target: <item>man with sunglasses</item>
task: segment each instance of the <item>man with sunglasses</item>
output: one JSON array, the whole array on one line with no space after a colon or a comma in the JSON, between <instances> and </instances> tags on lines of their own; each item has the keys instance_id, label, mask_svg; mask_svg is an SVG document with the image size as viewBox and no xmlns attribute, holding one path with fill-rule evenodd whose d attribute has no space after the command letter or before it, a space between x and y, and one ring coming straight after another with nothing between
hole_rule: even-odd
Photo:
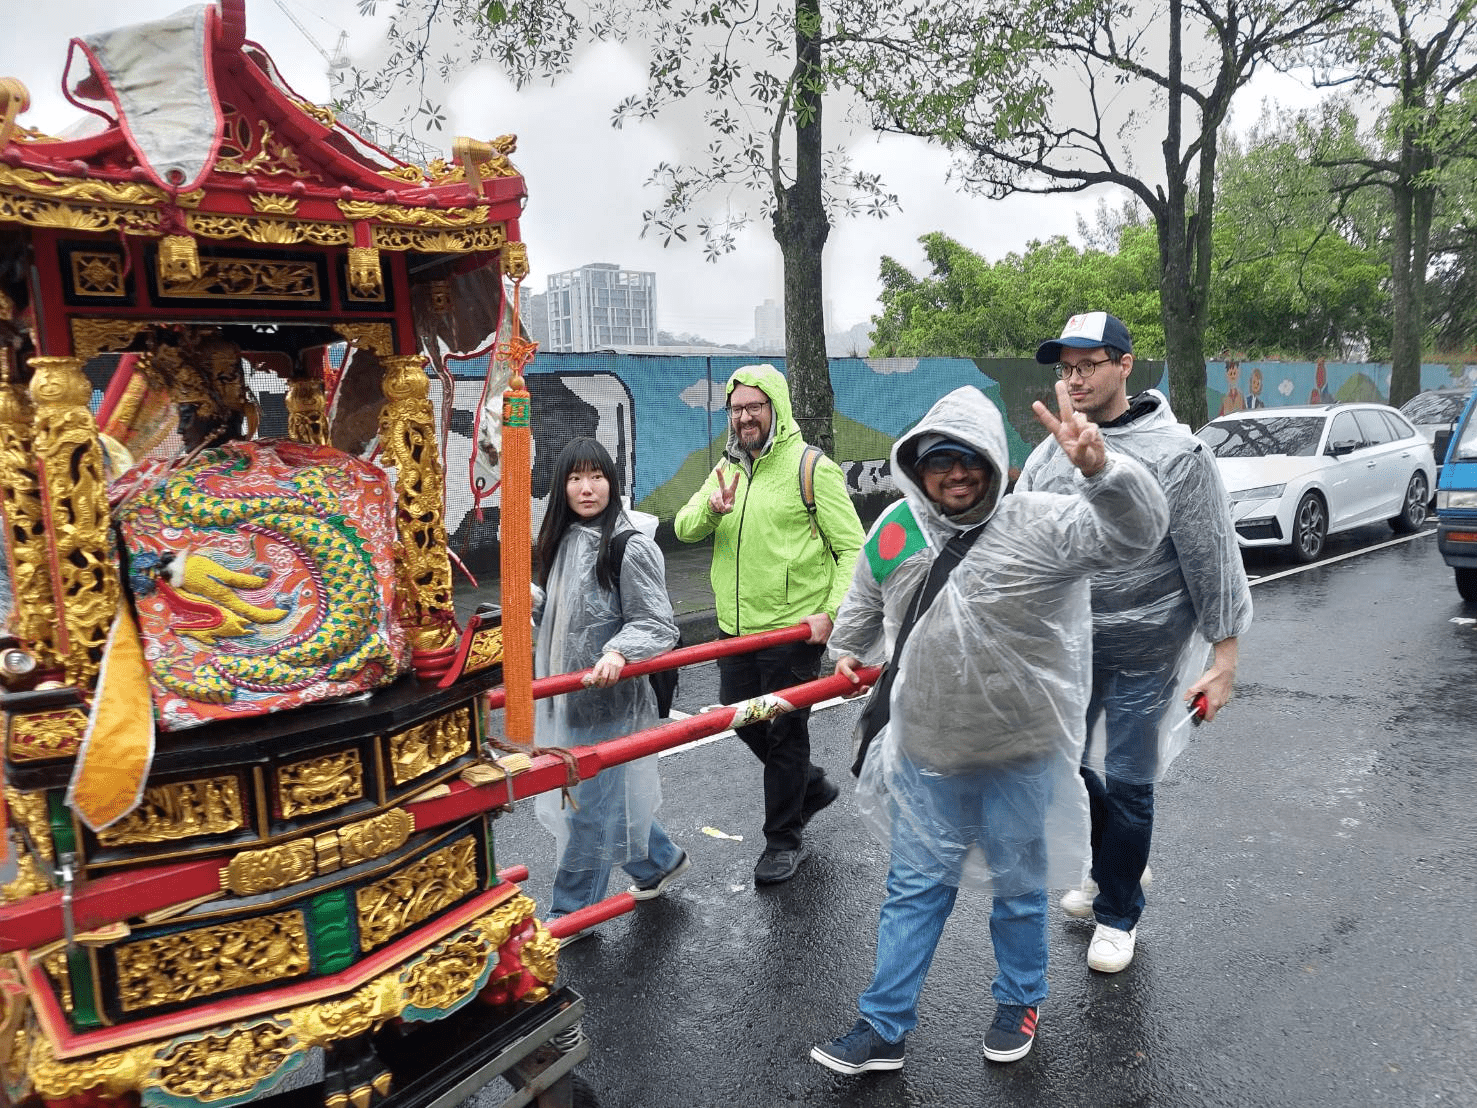
<instances>
[{"instance_id":1,"label":"man with sunglasses","mask_svg":"<svg viewBox=\"0 0 1477 1108\"><path fill-rule=\"evenodd\" d=\"M1016 1062L1033 1049L1039 1005L1047 995L1048 887L1078 877L1087 851L1087 798L1079 774L1091 665L1090 575L1133 563L1155 547L1166 528L1167 507L1153 477L1137 462L1108 452L1097 429L1072 407L1059 385L1058 418L1038 402L1034 410L1074 465L1071 494L1005 494L1009 449L1001 411L977 388L965 385L942 398L892 447L892 472L904 498L881 514L865 543L829 645L839 673L858 683L857 666L891 660L897 664L888 694L889 718L866 750L857 788L858 810L891 853L872 980L858 1001L859 1018L849 1032L811 1049L813 1061L848 1076L904 1066L906 1036L917 1025L919 996L941 935L963 885L990 894L989 931L996 962L991 991L997 1009L981 1045L986 1060ZM978 927L978 915L970 911L965 926Z\"/></svg>"},{"instance_id":2,"label":"man with sunglasses","mask_svg":"<svg viewBox=\"0 0 1477 1108\"><path fill-rule=\"evenodd\" d=\"M793 415L786 379L770 364L739 367L726 382L729 435L723 458L673 521L678 540L695 543L713 535L711 576L721 637L769 631L807 621L812 631L809 640L719 659L720 696L726 704L814 680L864 535L840 468L826 456L818 459L813 474L813 514L802 493L802 463L807 448ZM754 870L755 885L777 884L791 879L807 855L802 836L804 825L839 796L839 789L810 759L809 709L786 713L775 720L736 728L739 736L763 764L765 849Z\"/></svg>"},{"instance_id":3,"label":"man with sunglasses","mask_svg":"<svg viewBox=\"0 0 1477 1108\"><path fill-rule=\"evenodd\" d=\"M1099 311L1072 316L1057 339L1041 343L1035 360L1054 367L1076 410L1098 425L1109 448L1138 459L1156 476L1170 507L1169 533L1148 558L1130 568L1097 573L1092 582L1093 687L1086 717L1088 739L1082 770L1091 803L1092 866L1081 886L1068 892L1060 902L1067 915L1097 920L1087 958L1090 969L1111 974L1127 968L1134 954L1154 818L1154 785L1184 743L1185 708L1172 711L1178 689L1187 707L1209 722L1232 696L1239 636L1251 626L1252 604L1226 493L1210 451L1174 415L1164 395L1153 388L1129 397L1126 387L1133 363L1132 341L1126 326L1113 315ZM1019 491L1065 491L1074 480L1073 466L1050 436L1026 460L1016 486Z\"/></svg>"}]
</instances>

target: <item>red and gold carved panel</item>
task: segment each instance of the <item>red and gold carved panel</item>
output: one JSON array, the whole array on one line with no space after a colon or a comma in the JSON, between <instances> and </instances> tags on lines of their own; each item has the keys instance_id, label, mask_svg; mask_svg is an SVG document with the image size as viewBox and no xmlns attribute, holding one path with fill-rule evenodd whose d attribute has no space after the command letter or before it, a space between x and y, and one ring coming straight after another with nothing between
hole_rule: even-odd
<instances>
[{"instance_id":1,"label":"red and gold carved panel","mask_svg":"<svg viewBox=\"0 0 1477 1108\"><path fill-rule=\"evenodd\" d=\"M214 720L258 715L373 688L393 680L407 666L407 642L394 613L394 498L383 470L329 447L283 442L233 443L207 451L172 471L151 461L123 478L129 489L118 516L129 556L129 570L160 728L173 731Z\"/></svg>"}]
</instances>

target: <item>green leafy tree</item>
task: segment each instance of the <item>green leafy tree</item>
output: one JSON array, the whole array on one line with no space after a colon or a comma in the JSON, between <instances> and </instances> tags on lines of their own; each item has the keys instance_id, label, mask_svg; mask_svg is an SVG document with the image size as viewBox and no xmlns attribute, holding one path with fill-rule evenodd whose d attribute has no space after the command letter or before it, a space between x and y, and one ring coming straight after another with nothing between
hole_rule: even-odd
<instances>
[{"instance_id":1,"label":"green leafy tree","mask_svg":"<svg viewBox=\"0 0 1477 1108\"><path fill-rule=\"evenodd\" d=\"M1166 5L1095 0L1026 0L1013 4L964 0L928 1L881 8L871 24L856 20L856 34L868 47L849 56L852 79L874 108L874 122L886 129L934 138L959 155L958 170L966 188L996 197L1017 193L1075 193L1104 185L1124 189L1148 211L1157 235L1161 320L1174 406L1183 412L1205 411L1204 343L1212 268L1214 197L1219 136L1234 97L1263 63L1296 45L1309 48L1339 27L1357 0L1170 0ZM1093 306L1066 289L1056 314Z\"/></svg>"},{"instance_id":2,"label":"green leafy tree","mask_svg":"<svg viewBox=\"0 0 1477 1108\"><path fill-rule=\"evenodd\" d=\"M893 258L881 258L882 313L874 318L873 356L1032 357L1040 341L1060 332L1065 298L1080 297L1083 304L1111 303L1131 330L1140 349L1158 349L1163 339L1158 302L1157 253L1153 231L1139 223L1122 227L1112 248L1079 250L1061 236L1031 243L1023 254L1011 253L994 264L939 231L920 237L931 272L917 278Z\"/></svg>"},{"instance_id":3,"label":"green leafy tree","mask_svg":"<svg viewBox=\"0 0 1477 1108\"><path fill-rule=\"evenodd\" d=\"M1350 194L1333 204L1343 173L1315 164L1315 151L1336 148L1358 150L1357 121L1348 104L1332 100L1313 112L1266 111L1243 139L1223 134L1218 183L1210 310L1207 325L1207 347L1246 357L1387 357L1390 343L1388 264L1389 207L1379 194L1367 191Z\"/></svg>"},{"instance_id":4,"label":"green leafy tree","mask_svg":"<svg viewBox=\"0 0 1477 1108\"><path fill-rule=\"evenodd\" d=\"M696 239L710 262L735 249L739 232L757 216L769 220L783 259L787 366L795 413L809 440L831 450L833 397L825 351L822 256L833 218L844 215L884 216L898 206L877 175L855 170L843 150L823 146L823 112L828 85L825 53L838 41L817 0L599 0L587 5L574 0L400 0L392 5L384 55L350 73L343 101L367 115L372 106L410 95L409 121L439 128L444 113L433 90L470 65L494 63L521 88L538 79L556 79L570 70L582 44L615 41L646 54L647 89L612 104L610 122L618 128L638 121L699 111L708 142L697 161L657 165L647 182L660 196L655 206L641 214L642 235L656 235L665 246ZM377 0L358 0L362 15L375 13Z\"/></svg>"},{"instance_id":5,"label":"green leafy tree","mask_svg":"<svg viewBox=\"0 0 1477 1108\"><path fill-rule=\"evenodd\" d=\"M1421 362L1428 321L1425 310L1426 288L1433 256L1443 248L1432 241L1443 180L1460 164L1468 168L1477 149L1477 99L1470 86L1477 73L1477 0L1392 0L1369 4L1360 20L1351 24L1338 49L1317 67L1320 84L1353 85L1386 103L1378 124L1376 153L1324 152L1319 164L1351 172L1341 195L1372 187L1388 191L1391 206L1390 273L1392 293L1391 402L1399 405L1419 391Z\"/></svg>"}]
</instances>

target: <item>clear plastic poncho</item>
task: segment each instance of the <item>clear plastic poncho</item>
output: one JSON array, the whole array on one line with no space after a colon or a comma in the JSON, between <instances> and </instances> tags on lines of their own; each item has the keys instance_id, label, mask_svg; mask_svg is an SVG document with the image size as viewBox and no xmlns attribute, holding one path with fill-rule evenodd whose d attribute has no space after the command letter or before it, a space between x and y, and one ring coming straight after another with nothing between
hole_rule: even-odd
<instances>
[{"instance_id":1,"label":"clear plastic poncho","mask_svg":"<svg viewBox=\"0 0 1477 1108\"><path fill-rule=\"evenodd\" d=\"M647 659L671 649L679 638L666 585L664 561L657 544L641 532L631 536L624 551L618 589L602 589L595 574L600 534L598 526L578 523L567 528L543 590L536 590L533 617L536 629L535 674L540 678L592 667L606 650L617 650L630 662ZM598 812L598 833L570 837L570 809L563 806L561 792L539 794L534 805L539 821L556 836L561 867L582 871L645 858L652 818L661 801L657 756L653 756L607 769L569 790L585 817ZM645 676L621 680L609 688L592 688L536 701L535 738L540 745L565 748L591 744L650 727L659 722L653 689ZM623 512L614 534L633 528L632 521Z\"/></svg>"},{"instance_id":2,"label":"clear plastic poncho","mask_svg":"<svg viewBox=\"0 0 1477 1108\"><path fill-rule=\"evenodd\" d=\"M1149 556L1133 566L1097 573L1092 584L1094 654L1099 675L1097 699L1109 699L1109 711L1155 727L1154 744L1121 737L1109 751L1104 713L1096 713L1085 764L1114 778L1141 783L1158 782L1195 733L1183 699L1187 690L1210 666L1211 644L1245 632L1252 622L1252 601L1224 485L1210 450L1175 418L1164 395L1152 389L1133 397L1125 424L1100 428L1109 447L1140 460L1156 477L1170 506L1169 531ZM1024 465L1016 487L1018 491L1068 491L1078 475L1052 438L1038 445ZM1117 727L1120 736L1137 728Z\"/></svg>"},{"instance_id":3,"label":"clear plastic poncho","mask_svg":"<svg viewBox=\"0 0 1477 1108\"><path fill-rule=\"evenodd\" d=\"M1001 414L977 388L963 387L942 398L892 449L892 470L912 517L894 505L872 527L829 643L831 655L852 654L870 665L887 661L910 601L948 538L987 518L985 528L911 630L891 693L891 720L871 746L858 785L859 808L880 839L931 879L1008 896L1078 883L1089 849L1087 794L1079 774L1091 663L1089 575L1139 560L1161 540L1168 519L1164 499L1148 470L1117 455L1092 480L1079 477L1073 494L1001 494L1008 453ZM936 431L981 451L995 469L983 503L957 518L947 517L927 498L913 469L918 437Z\"/></svg>"}]
</instances>

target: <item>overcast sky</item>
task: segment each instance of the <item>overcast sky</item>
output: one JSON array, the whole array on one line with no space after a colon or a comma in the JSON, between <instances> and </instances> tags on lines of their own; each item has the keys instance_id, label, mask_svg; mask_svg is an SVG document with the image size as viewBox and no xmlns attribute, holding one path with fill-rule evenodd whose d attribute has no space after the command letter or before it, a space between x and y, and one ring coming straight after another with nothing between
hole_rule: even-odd
<instances>
[{"instance_id":1,"label":"overcast sky","mask_svg":"<svg viewBox=\"0 0 1477 1108\"><path fill-rule=\"evenodd\" d=\"M694 245L666 247L640 237L640 212L655 205L656 193L641 186L657 162L690 156L706 142L705 135L684 136L651 122L617 131L608 125L615 101L642 88L645 62L617 46L586 50L573 73L555 85L518 93L494 71L468 72L447 95L448 123L437 144L447 157L455 134L485 139L512 132L520 138L513 160L527 180L530 197L521 226L532 266L529 288L542 292L548 275L596 261L657 272L659 326L670 333L693 333L718 342L745 342L754 334L754 308L767 298L782 301L780 256L765 222L757 221L742 235L737 252L708 264ZM903 210L885 220L863 217L838 221L828 240L825 274L831 326L841 331L878 313L878 262L885 253L920 273L924 267L919 235L942 230L993 261L1038 239L1064 233L1075 241L1077 215L1093 218L1099 193L1068 197L1019 196L1000 202L968 197L945 182L948 156L918 140L861 135L851 145L855 165L882 174L888 190L898 194ZM28 7L26 21L10 21L0 39L0 76L18 76L30 90L33 106L20 122L55 134L81 115L59 95L69 38L118 25L160 18L188 6L180 0L132 0L109 6L94 0L43 0ZM326 60L315 45L332 52L341 31L348 31L350 48L373 41L378 21L359 17L353 0L247 0L247 36L263 45L298 93L318 103L331 99ZM1254 122L1264 95L1286 100L1308 95L1275 74L1238 100L1238 119ZM288 19L284 5L307 33ZM1115 206L1120 195L1102 193Z\"/></svg>"}]
</instances>

